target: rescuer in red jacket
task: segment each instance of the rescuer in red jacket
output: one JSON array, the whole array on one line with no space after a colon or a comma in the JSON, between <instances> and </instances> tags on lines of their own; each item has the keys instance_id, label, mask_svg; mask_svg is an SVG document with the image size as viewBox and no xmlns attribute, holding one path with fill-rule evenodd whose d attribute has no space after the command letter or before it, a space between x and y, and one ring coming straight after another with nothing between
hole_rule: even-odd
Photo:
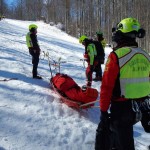
<instances>
[{"instance_id":1,"label":"rescuer in red jacket","mask_svg":"<svg viewBox=\"0 0 150 150\"><path fill-rule=\"evenodd\" d=\"M103 76L100 95L100 106L101 114L100 118L101 120L96 131L96 135L95 150L108 150L112 149L121 150L135 150L134 146L133 129L133 125L140 120L146 132L150 132L150 125L145 125L145 121L150 121L150 97L149 99L150 91L150 84L149 80L150 72L150 56L145 51L138 47L138 43L136 41L136 37L141 38L145 37L145 30L140 28L139 22L134 18L126 18L121 21L117 26L117 28L113 28L112 40L116 43L116 46L110 54L108 58ZM110 106L110 116L108 112Z\"/></svg>"}]
</instances>

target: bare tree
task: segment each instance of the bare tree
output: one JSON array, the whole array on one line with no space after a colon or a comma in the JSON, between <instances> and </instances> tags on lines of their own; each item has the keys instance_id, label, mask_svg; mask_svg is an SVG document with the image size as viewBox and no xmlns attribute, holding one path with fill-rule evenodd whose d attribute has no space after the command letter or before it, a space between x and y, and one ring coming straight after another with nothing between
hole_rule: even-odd
<instances>
[{"instance_id":1,"label":"bare tree","mask_svg":"<svg viewBox=\"0 0 150 150\"><path fill-rule=\"evenodd\" d=\"M0 0L0 15L5 15L7 12L7 6L5 0Z\"/></svg>"},{"instance_id":2,"label":"bare tree","mask_svg":"<svg viewBox=\"0 0 150 150\"><path fill-rule=\"evenodd\" d=\"M138 19L142 27L146 29L146 38L138 40L139 45L150 51L150 40L149 36L150 30L150 8L149 10L150 0L144 0L141 1L137 0L16 0L16 4L13 5L12 9L10 9L9 14L12 18L30 20L39 20L42 14L45 16L47 21L56 23L61 22L65 27L66 32L74 36L78 37L83 34L93 37L97 30L101 30L104 34L104 35L108 42L111 42L111 28L117 24L121 20L127 17L134 17ZM4 0L0 0L0 13L3 14L5 9L4 4Z\"/></svg>"}]
</instances>

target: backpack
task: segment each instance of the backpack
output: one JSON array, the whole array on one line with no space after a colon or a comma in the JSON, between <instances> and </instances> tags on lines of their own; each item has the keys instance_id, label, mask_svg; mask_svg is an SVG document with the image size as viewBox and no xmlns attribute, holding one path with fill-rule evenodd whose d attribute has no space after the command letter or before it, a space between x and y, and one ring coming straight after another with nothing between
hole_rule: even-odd
<instances>
[{"instance_id":1,"label":"backpack","mask_svg":"<svg viewBox=\"0 0 150 150\"><path fill-rule=\"evenodd\" d=\"M99 41L94 41L93 39L92 43L95 45L97 53L96 59L100 61L102 65L104 63L105 55L104 49L102 45Z\"/></svg>"}]
</instances>

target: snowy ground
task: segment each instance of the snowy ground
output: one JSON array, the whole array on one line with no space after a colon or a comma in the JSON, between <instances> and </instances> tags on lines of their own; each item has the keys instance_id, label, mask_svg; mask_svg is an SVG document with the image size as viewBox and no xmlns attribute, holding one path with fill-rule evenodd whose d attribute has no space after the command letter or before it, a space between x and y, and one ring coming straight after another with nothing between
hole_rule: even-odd
<instances>
[{"instance_id":1,"label":"snowy ground","mask_svg":"<svg viewBox=\"0 0 150 150\"><path fill-rule=\"evenodd\" d=\"M83 55L84 49L82 45L78 43L78 40L66 34L55 28L41 22L29 22L6 19L1 21L0 22L0 80L12 78L18 78L18 80L0 81L0 150L90 150L94 149L95 133L99 120L100 113L98 108L92 108L88 110L74 110L61 103L58 96L49 88L49 83L50 73L48 63L46 58L40 60L38 72L45 78L42 80L31 79L31 72L32 68L31 61L31 57L28 52L25 41L25 36L28 31L28 24L35 23L38 25L38 37L40 46L42 51L49 52L51 58L56 61L61 57L61 61L67 61L61 67L61 72L69 75L81 86L85 84L85 69L82 61L80 61ZM146 150L146 145L150 144L150 138L149 134L146 134L142 128L140 123L135 125L134 131L136 150ZM99 92L101 83L100 82L94 82L93 85ZM110 53L111 49L107 48L106 51L107 55ZM42 54L41 58L43 58Z\"/></svg>"}]
</instances>

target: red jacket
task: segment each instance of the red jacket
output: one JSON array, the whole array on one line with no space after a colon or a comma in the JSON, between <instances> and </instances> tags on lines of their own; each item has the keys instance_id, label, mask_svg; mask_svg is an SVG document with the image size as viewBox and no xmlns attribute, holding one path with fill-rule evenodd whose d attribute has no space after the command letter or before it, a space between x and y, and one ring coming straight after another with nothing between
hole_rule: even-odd
<instances>
[{"instance_id":1,"label":"red jacket","mask_svg":"<svg viewBox=\"0 0 150 150\"><path fill-rule=\"evenodd\" d=\"M113 52L111 52L108 58L105 68L104 72L103 77L101 88L100 97L100 107L101 111L106 111L110 108L109 107L111 100L123 101L127 99L120 97L119 98L120 94L119 96L120 92L119 94L120 89L119 84L119 70L120 72L119 66L118 59L115 53Z\"/></svg>"},{"instance_id":2,"label":"red jacket","mask_svg":"<svg viewBox=\"0 0 150 150\"><path fill-rule=\"evenodd\" d=\"M118 59L116 54L114 53L116 52L111 52L109 56L106 64L101 87L100 98L100 107L101 111L107 111L109 108L109 104L110 106L111 101L125 101L129 99L127 99L122 97L121 95L120 82L119 77L120 79L120 71ZM126 46L131 47L129 46L134 46L138 47L138 45L136 41L131 40L122 40L121 42L117 44L117 46L113 49L115 50L122 47Z\"/></svg>"}]
</instances>

